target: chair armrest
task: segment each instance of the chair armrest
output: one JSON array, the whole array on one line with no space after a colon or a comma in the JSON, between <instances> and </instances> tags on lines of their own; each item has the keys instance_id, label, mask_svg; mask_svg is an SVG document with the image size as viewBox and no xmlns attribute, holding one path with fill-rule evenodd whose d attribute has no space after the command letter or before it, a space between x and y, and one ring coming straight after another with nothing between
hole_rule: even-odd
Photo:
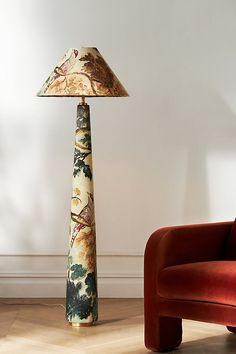
<instances>
[{"instance_id":1,"label":"chair armrest","mask_svg":"<svg viewBox=\"0 0 236 354\"><path fill-rule=\"evenodd\" d=\"M145 251L145 263L147 267L152 263L156 263L156 271L169 266L188 263L208 261L218 260L222 258L225 243L227 238L230 233L233 222L223 222L219 223L214 223L180 226L163 228L158 230L151 235L147 243Z\"/></svg>"},{"instance_id":2,"label":"chair armrest","mask_svg":"<svg viewBox=\"0 0 236 354\"><path fill-rule=\"evenodd\" d=\"M233 222L223 222L219 223L213 223L163 228L156 231L150 236L146 246L144 260L144 296L152 297L154 302L155 300L156 286L159 272L164 268L170 266L188 263L208 261L219 260L223 258L224 247L228 236L230 233Z\"/></svg>"}]
</instances>

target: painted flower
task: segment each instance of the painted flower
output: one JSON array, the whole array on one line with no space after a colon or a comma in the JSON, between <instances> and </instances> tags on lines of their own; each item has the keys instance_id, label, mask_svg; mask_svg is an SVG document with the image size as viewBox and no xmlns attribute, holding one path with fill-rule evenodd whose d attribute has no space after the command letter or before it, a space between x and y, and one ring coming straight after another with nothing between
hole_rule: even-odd
<instances>
[{"instance_id":1,"label":"painted flower","mask_svg":"<svg viewBox=\"0 0 236 354\"><path fill-rule=\"evenodd\" d=\"M86 265L88 272L94 272L96 268L96 247L93 228L87 228L88 232L81 232L81 234L79 234L75 240L76 245L75 250L76 248L76 253L74 261L79 263L81 261Z\"/></svg>"},{"instance_id":2,"label":"painted flower","mask_svg":"<svg viewBox=\"0 0 236 354\"><path fill-rule=\"evenodd\" d=\"M93 94L91 89L91 85L89 80L88 79L83 77L78 73L79 74L73 74L67 75L67 84L68 94L71 95L80 95L83 93L86 97L88 94L88 96Z\"/></svg>"},{"instance_id":3,"label":"painted flower","mask_svg":"<svg viewBox=\"0 0 236 354\"><path fill-rule=\"evenodd\" d=\"M47 94L57 95L60 94L65 94L66 86L66 80L64 76L63 76L61 77L60 77L54 81L53 82L49 87L47 91Z\"/></svg>"},{"instance_id":4,"label":"painted flower","mask_svg":"<svg viewBox=\"0 0 236 354\"><path fill-rule=\"evenodd\" d=\"M81 192L79 188L77 187L78 188L74 188L74 192L75 196L77 196L81 194Z\"/></svg>"},{"instance_id":5,"label":"painted flower","mask_svg":"<svg viewBox=\"0 0 236 354\"><path fill-rule=\"evenodd\" d=\"M86 96L92 95L93 93L91 86L90 80L87 78L81 77L83 76L79 73L73 73L66 75L67 76L62 75L55 80L53 82L48 88L47 90L47 94L56 95L69 95L73 96L80 95L83 93Z\"/></svg>"}]
</instances>

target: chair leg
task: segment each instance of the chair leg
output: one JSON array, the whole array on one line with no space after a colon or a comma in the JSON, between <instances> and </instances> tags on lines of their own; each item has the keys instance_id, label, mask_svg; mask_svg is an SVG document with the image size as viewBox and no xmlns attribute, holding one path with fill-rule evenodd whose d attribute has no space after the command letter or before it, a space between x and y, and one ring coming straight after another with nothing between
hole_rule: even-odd
<instances>
[{"instance_id":1,"label":"chair leg","mask_svg":"<svg viewBox=\"0 0 236 354\"><path fill-rule=\"evenodd\" d=\"M236 333L236 327L227 326L227 328L230 332L235 333Z\"/></svg>"},{"instance_id":2,"label":"chair leg","mask_svg":"<svg viewBox=\"0 0 236 354\"><path fill-rule=\"evenodd\" d=\"M160 316L156 316L152 313L145 317L145 344L147 348L153 351L162 352L169 351L177 347L181 344L182 338L182 319L169 317Z\"/></svg>"}]
</instances>

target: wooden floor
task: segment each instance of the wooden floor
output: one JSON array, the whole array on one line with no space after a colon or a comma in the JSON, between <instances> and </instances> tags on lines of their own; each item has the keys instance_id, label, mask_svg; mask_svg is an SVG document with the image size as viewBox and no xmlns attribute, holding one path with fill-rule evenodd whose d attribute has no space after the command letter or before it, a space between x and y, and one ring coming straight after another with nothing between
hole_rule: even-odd
<instances>
[{"instance_id":1,"label":"wooden floor","mask_svg":"<svg viewBox=\"0 0 236 354\"><path fill-rule=\"evenodd\" d=\"M12 354L27 353L34 354L38 353L95 354L99 353L120 354L124 353L129 354L141 354L148 353L143 343L143 299L101 299L99 303L99 313L100 319L97 325L89 328L73 328L69 326L65 320L64 308L58 304L64 305L64 300L58 299L13 300L0 299L0 354ZM183 343L176 353L183 354L227 354L236 353L236 335L230 333L222 326L208 324L190 321L184 321L184 332ZM31 305L14 305L11 303L23 303L31 303ZM37 303L46 304L44 305L38 305ZM5 302L8 304L1 304Z\"/></svg>"}]
</instances>

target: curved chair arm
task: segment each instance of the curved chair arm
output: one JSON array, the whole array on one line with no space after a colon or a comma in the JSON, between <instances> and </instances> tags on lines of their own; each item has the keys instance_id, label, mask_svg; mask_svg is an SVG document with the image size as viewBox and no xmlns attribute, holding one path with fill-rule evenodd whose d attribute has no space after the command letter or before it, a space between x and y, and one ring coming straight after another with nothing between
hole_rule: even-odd
<instances>
[{"instance_id":1,"label":"curved chair arm","mask_svg":"<svg viewBox=\"0 0 236 354\"><path fill-rule=\"evenodd\" d=\"M219 260L223 258L224 246L230 233L233 222L223 222L219 223L214 223L180 226L164 228L158 230L151 235L147 243L145 251L145 267L153 267L154 265L156 275L159 268L160 270L168 266L188 263L208 261Z\"/></svg>"}]
</instances>

